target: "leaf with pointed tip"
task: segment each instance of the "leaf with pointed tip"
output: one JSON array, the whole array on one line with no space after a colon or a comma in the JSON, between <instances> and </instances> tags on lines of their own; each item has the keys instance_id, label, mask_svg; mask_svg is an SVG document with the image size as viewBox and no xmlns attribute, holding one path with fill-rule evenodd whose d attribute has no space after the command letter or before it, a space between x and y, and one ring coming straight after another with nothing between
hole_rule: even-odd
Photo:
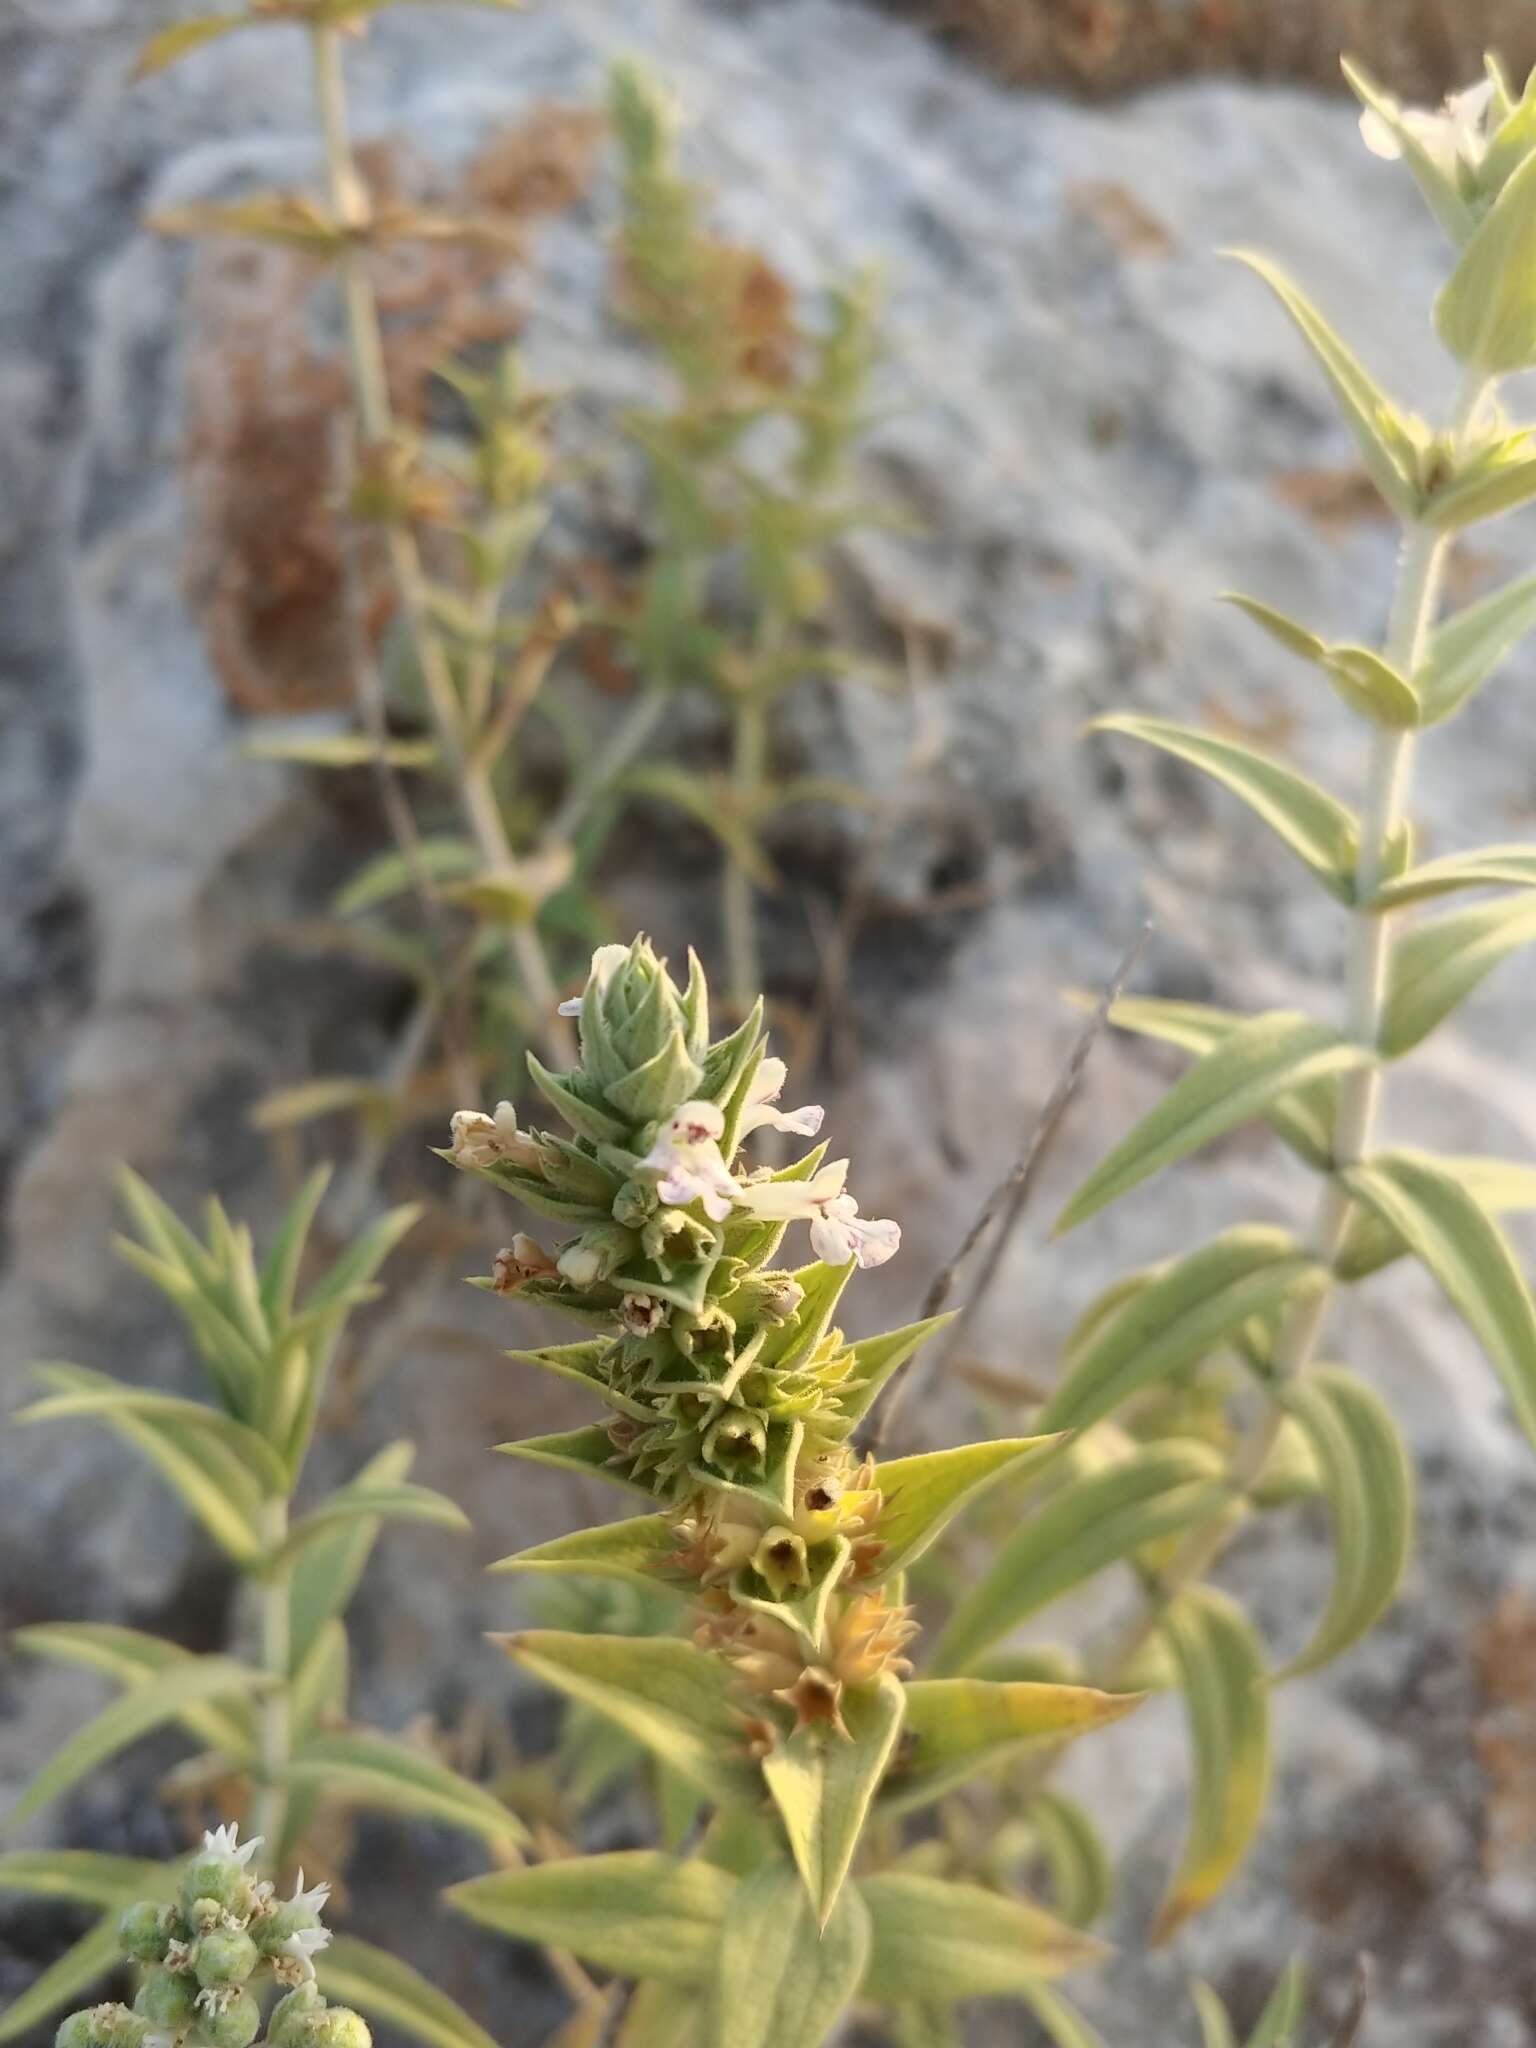
<instances>
[{"instance_id":1,"label":"leaf with pointed tip","mask_svg":"<svg viewBox=\"0 0 1536 2048\"><path fill-rule=\"evenodd\" d=\"M1379 1040L1382 1056L1395 1059L1417 1046L1439 1026L1496 966L1536 937L1536 896L1522 893L1425 920L1401 940L1393 950Z\"/></svg>"},{"instance_id":2,"label":"leaf with pointed tip","mask_svg":"<svg viewBox=\"0 0 1536 2048\"><path fill-rule=\"evenodd\" d=\"M125 1691L54 1750L3 1819L6 1828L14 1828L70 1789L81 1779L122 1750L169 1721L181 1718L190 1705L255 1691L272 1682L264 1675L223 1656L206 1656L175 1664Z\"/></svg>"},{"instance_id":3,"label":"leaf with pointed tip","mask_svg":"<svg viewBox=\"0 0 1536 2048\"><path fill-rule=\"evenodd\" d=\"M1114 1874L1107 1850L1090 1816L1078 1802L1052 1788L1040 1788L1031 1798L1025 1815L1049 1870L1053 1900L1061 1917L1074 1927L1086 1928L1105 1913L1113 1896Z\"/></svg>"},{"instance_id":4,"label":"leaf with pointed tip","mask_svg":"<svg viewBox=\"0 0 1536 2048\"><path fill-rule=\"evenodd\" d=\"M1388 1407L1364 1382L1336 1368L1318 1367L1295 1378L1275 1395L1307 1436L1321 1470L1334 1531L1335 1577L1327 1607L1308 1645L1276 1678L1292 1678L1322 1667L1367 1634L1394 1601L1411 1552L1414 1511L1413 1466Z\"/></svg>"},{"instance_id":5,"label":"leaf with pointed tip","mask_svg":"<svg viewBox=\"0 0 1536 2048\"><path fill-rule=\"evenodd\" d=\"M986 1490L1008 1474L1018 1475L1030 1463L1040 1463L1060 1446L1060 1436L990 1440L879 1463L878 1481L883 1503L873 1534L883 1546L870 1576L876 1583L914 1563L935 1542L952 1520Z\"/></svg>"},{"instance_id":6,"label":"leaf with pointed tip","mask_svg":"<svg viewBox=\"0 0 1536 2048\"><path fill-rule=\"evenodd\" d=\"M324 1721L336 1722L345 1717L350 1673L349 1643L343 1623L333 1618L321 1627L302 1660L295 1662L289 1692L290 1721L294 1740L302 1745Z\"/></svg>"},{"instance_id":7,"label":"leaf with pointed tip","mask_svg":"<svg viewBox=\"0 0 1536 2048\"><path fill-rule=\"evenodd\" d=\"M1427 726L1447 719L1464 707L1536 625L1536 573L1515 579L1433 628L1416 680L1423 700L1423 721Z\"/></svg>"},{"instance_id":8,"label":"leaf with pointed tip","mask_svg":"<svg viewBox=\"0 0 1536 2048\"><path fill-rule=\"evenodd\" d=\"M117 1911L110 1912L33 1979L26 1989L0 2014L0 2042L12 2040L37 2026L64 2004L80 2002L83 1992L123 1964Z\"/></svg>"},{"instance_id":9,"label":"leaf with pointed tip","mask_svg":"<svg viewBox=\"0 0 1536 2048\"><path fill-rule=\"evenodd\" d=\"M1236 592L1225 592L1221 600L1237 607L1282 647L1302 659L1314 664L1321 664L1328 650L1327 641L1284 613L1255 598Z\"/></svg>"},{"instance_id":10,"label":"leaf with pointed tip","mask_svg":"<svg viewBox=\"0 0 1536 2048\"><path fill-rule=\"evenodd\" d=\"M263 1312L274 1326L280 1326L292 1312L298 1280L311 1228L332 1177L332 1167L323 1163L310 1173L287 1208L266 1257L260 1277L260 1293Z\"/></svg>"},{"instance_id":11,"label":"leaf with pointed tip","mask_svg":"<svg viewBox=\"0 0 1536 2048\"><path fill-rule=\"evenodd\" d=\"M141 1898L167 1896L177 1887L182 1867L178 1861L165 1863L80 1850L20 1850L0 1855L0 1890L47 1898L58 1898L105 1908L121 1908Z\"/></svg>"},{"instance_id":12,"label":"leaf with pointed tip","mask_svg":"<svg viewBox=\"0 0 1536 2048\"><path fill-rule=\"evenodd\" d=\"M1103 2037L1071 2006L1049 1986L1041 1984L1023 1988L1019 1995L1033 2013L1055 2048L1105 2048Z\"/></svg>"},{"instance_id":13,"label":"leaf with pointed tip","mask_svg":"<svg viewBox=\"0 0 1536 2048\"><path fill-rule=\"evenodd\" d=\"M768 1331L757 1355L757 1364L782 1371L805 1360L828 1330L842 1294L857 1266L851 1259L839 1267L818 1261L792 1272L791 1277L804 1295L790 1319Z\"/></svg>"},{"instance_id":14,"label":"leaf with pointed tip","mask_svg":"<svg viewBox=\"0 0 1536 2048\"><path fill-rule=\"evenodd\" d=\"M926 1804L1030 1743L1049 1740L1053 1747L1122 1717L1141 1703L1140 1694L1108 1693L1092 1687L1020 1681L997 1682L975 1678L916 1680L906 1685L906 1737L898 1763L888 1775L879 1800L882 1812L901 1812Z\"/></svg>"},{"instance_id":15,"label":"leaf with pointed tip","mask_svg":"<svg viewBox=\"0 0 1536 2048\"><path fill-rule=\"evenodd\" d=\"M677 1639L591 1636L552 1630L535 1630L500 1639L508 1654L528 1672L613 1721L716 1803L755 1802L761 1797L761 1778L748 1759L730 1671L724 1659Z\"/></svg>"},{"instance_id":16,"label":"leaf with pointed tip","mask_svg":"<svg viewBox=\"0 0 1536 2048\"><path fill-rule=\"evenodd\" d=\"M1225 2005L1211 1986L1200 1980L1194 1980L1190 1987L1201 2029L1202 2048L1238 2048L1237 2038Z\"/></svg>"},{"instance_id":17,"label":"leaf with pointed tip","mask_svg":"<svg viewBox=\"0 0 1536 2048\"><path fill-rule=\"evenodd\" d=\"M1500 887L1536 889L1536 851L1523 842L1481 848L1465 854L1451 855L1409 869L1379 889L1367 908L1376 911L1390 910L1465 889Z\"/></svg>"},{"instance_id":18,"label":"leaf with pointed tip","mask_svg":"<svg viewBox=\"0 0 1536 2048\"><path fill-rule=\"evenodd\" d=\"M10 1643L23 1653L74 1663L100 1672L129 1689L174 1667L184 1667L197 1661L194 1654L171 1642L131 1628L101 1623L53 1623L25 1626L12 1632ZM238 1763L249 1759L255 1751L255 1725L242 1701L201 1698L188 1701L176 1716L197 1741Z\"/></svg>"},{"instance_id":19,"label":"leaf with pointed tip","mask_svg":"<svg viewBox=\"0 0 1536 2048\"><path fill-rule=\"evenodd\" d=\"M1289 1234L1271 1226L1242 1226L1225 1232L1201 1249L1169 1265L1120 1310L1096 1338L1082 1350L1036 1420L1043 1430L1084 1429L1119 1408L1130 1394L1210 1351L1253 1317L1328 1284L1326 1269L1299 1248Z\"/></svg>"},{"instance_id":20,"label":"leaf with pointed tip","mask_svg":"<svg viewBox=\"0 0 1536 2048\"><path fill-rule=\"evenodd\" d=\"M1480 1207L1491 1214L1536 1210L1536 1167L1495 1158L1437 1155L1437 1165L1459 1182ZM1356 1207L1351 1211L1342 1248L1333 1263L1333 1271L1341 1280L1356 1281L1372 1275L1407 1254L1409 1247L1395 1229L1373 1210Z\"/></svg>"},{"instance_id":21,"label":"leaf with pointed tip","mask_svg":"<svg viewBox=\"0 0 1536 2048\"><path fill-rule=\"evenodd\" d=\"M1096 719L1090 729L1139 739L1207 774L1240 799L1296 854L1329 892L1346 905L1352 900L1359 834L1356 817L1318 785L1282 763L1252 749L1195 728L1159 718L1121 714Z\"/></svg>"},{"instance_id":22,"label":"leaf with pointed tip","mask_svg":"<svg viewBox=\"0 0 1536 2048\"><path fill-rule=\"evenodd\" d=\"M869 1916L857 1889L846 1888L826 1926L820 1928L794 1869L775 1859L739 1885L724 1924L710 2004L709 2039L713 2048L823 2048L855 1997L866 1973L870 1949Z\"/></svg>"},{"instance_id":23,"label":"leaf with pointed tip","mask_svg":"<svg viewBox=\"0 0 1536 2048\"><path fill-rule=\"evenodd\" d=\"M1305 1968L1298 1962L1292 1962L1285 1969L1246 2044L1246 2048L1290 2048L1304 2019L1307 1986Z\"/></svg>"},{"instance_id":24,"label":"leaf with pointed tip","mask_svg":"<svg viewBox=\"0 0 1536 2048\"><path fill-rule=\"evenodd\" d=\"M845 1421L857 1421L867 1413L889 1379L913 1358L926 1341L953 1322L958 1311L951 1311L857 1341L850 1346L855 1362L852 1374L834 1396L835 1405Z\"/></svg>"},{"instance_id":25,"label":"leaf with pointed tip","mask_svg":"<svg viewBox=\"0 0 1536 2048\"><path fill-rule=\"evenodd\" d=\"M1113 1026L1203 1055L1215 1049L1249 1019L1244 1014L1204 1004L1159 998L1121 998L1110 1008L1109 1019ZM1277 1136L1309 1164L1323 1171L1330 1170L1337 1111L1337 1080L1325 1078L1272 1101L1262 1114ZM1095 998L1071 991L1071 998L1080 1008L1093 1009Z\"/></svg>"},{"instance_id":26,"label":"leaf with pointed tip","mask_svg":"<svg viewBox=\"0 0 1536 2048\"><path fill-rule=\"evenodd\" d=\"M866 1986L867 1994L882 2000L917 1999L936 2004L950 2004L974 1997L1017 1995L1030 1986L1104 1957L1105 1945L1036 1906L972 1884L891 1871L861 1880L858 1889L868 1909L873 1933Z\"/></svg>"},{"instance_id":27,"label":"leaf with pointed tip","mask_svg":"<svg viewBox=\"0 0 1536 2048\"><path fill-rule=\"evenodd\" d=\"M841 1705L847 1738L820 1724L809 1725L780 1740L762 1762L762 1773L784 1826L796 1864L821 1927L825 1928L841 1891L876 1792L889 1763L902 1727L905 1689L893 1675L885 1674L874 1689L847 1692Z\"/></svg>"},{"instance_id":28,"label":"leaf with pointed tip","mask_svg":"<svg viewBox=\"0 0 1536 2048\"><path fill-rule=\"evenodd\" d=\"M1260 1116L1277 1099L1371 1063L1373 1053L1299 1013L1272 1011L1237 1026L1189 1070L1080 1186L1056 1222L1055 1234L1062 1235L1165 1167L1181 1160L1249 1119Z\"/></svg>"},{"instance_id":29,"label":"leaf with pointed tip","mask_svg":"<svg viewBox=\"0 0 1536 2048\"><path fill-rule=\"evenodd\" d=\"M724 1871L702 1860L683 1861L656 1851L627 1851L559 1860L485 1875L450 1887L444 1895L448 1903L484 1927L546 1948L566 1950L598 1968L627 1978L656 1981L684 1988L709 1983L736 1881Z\"/></svg>"},{"instance_id":30,"label":"leaf with pointed tip","mask_svg":"<svg viewBox=\"0 0 1536 2048\"><path fill-rule=\"evenodd\" d=\"M1498 1375L1523 1430L1536 1444L1536 1310L1514 1252L1499 1226L1458 1179L1427 1155L1402 1151L1375 1156L1339 1176L1348 1193L1380 1215L1423 1264L1479 1342Z\"/></svg>"},{"instance_id":31,"label":"leaf with pointed tip","mask_svg":"<svg viewBox=\"0 0 1536 2048\"><path fill-rule=\"evenodd\" d=\"M1385 126L1438 223L1458 248L1471 238L1477 220L1460 189L1455 172L1426 144L1413 119L1407 117L1398 101L1380 88L1356 62L1346 57L1341 61L1344 75L1364 107Z\"/></svg>"},{"instance_id":32,"label":"leaf with pointed tip","mask_svg":"<svg viewBox=\"0 0 1536 2048\"><path fill-rule=\"evenodd\" d=\"M1414 683L1373 650L1350 643L1330 643L1281 612L1253 598L1229 592L1226 600L1239 608L1288 651L1322 670L1339 695L1359 714L1387 727L1409 729L1421 721L1421 704Z\"/></svg>"},{"instance_id":33,"label":"leaf with pointed tip","mask_svg":"<svg viewBox=\"0 0 1536 2048\"><path fill-rule=\"evenodd\" d=\"M1007 1538L977 1582L956 1602L929 1664L936 1676L960 1673L1028 1617L1144 1547L1212 1519L1233 1499L1222 1456L1211 1446L1195 1439L1164 1439L1135 1447L1128 1455L1076 1480L1029 1518Z\"/></svg>"},{"instance_id":34,"label":"leaf with pointed tip","mask_svg":"<svg viewBox=\"0 0 1536 2048\"><path fill-rule=\"evenodd\" d=\"M496 1445L494 1449L500 1453L606 1481L611 1484L651 1497L653 1491L648 1485L630 1478L613 1462L618 1454L606 1429L600 1425L590 1425L573 1431L555 1433Z\"/></svg>"},{"instance_id":35,"label":"leaf with pointed tip","mask_svg":"<svg viewBox=\"0 0 1536 2048\"><path fill-rule=\"evenodd\" d=\"M619 1120L586 1101L567 1081L543 1065L530 1051L526 1056L530 1075L542 1095L577 1134L599 1144L620 1144L627 1134L626 1128Z\"/></svg>"},{"instance_id":36,"label":"leaf with pointed tip","mask_svg":"<svg viewBox=\"0 0 1536 2048\"><path fill-rule=\"evenodd\" d=\"M1413 442L1403 416L1359 360L1319 312L1279 268L1260 255L1241 249L1228 252L1269 286L1316 357L1374 484L1390 506L1406 519L1416 515L1418 494L1414 475Z\"/></svg>"},{"instance_id":37,"label":"leaf with pointed tip","mask_svg":"<svg viewBox=\"0 0 1536 2048\"><path fill-rule=\"evenodd\" d=\"M526 1845L530 1837L523 1825L501 1801L483 1787L451 1770L426 1750L380 1734L356 1731L335 1734L322 1731L309 1737L297 1751L286 1776L298 1786L310 1785L345 1805L399 1813L437 1821L473 1834L497 1851Z\"/></svg>"},{"instance_id":38,"label":"leaf with pointed tip","mask_svg":"<svg viewBox=\"0 0 1536 2048\"><path fill-rule=\"evenodd\" d=\"M1510 176L1493 206L1478 225L1435 304L1435 326L1442 342L1460 361L1488 376L1505 375L1536 366L1536 269L1530 254L1536 239L1536 158L1533 154Z\"/></svg>"},{"instance_id":39,"label":"leaf with pointed tip","mask_svg":"<svg viewBox=\"0 0 1536 2048\"><path fill-rule=\"evenodd\" d=\"M436 1490L409 1482L383 1483L354 1481L333 1493L293 1527L288 1539L272 1557L271 1566L281 1569L292 1563L303 1550L331 1532L340 1521L361 1518L375 1522L390 1519L429 1523L462 1531L470 1527L469 1519L457 1504Z\"/></svg>"},{"instance_id":40,"label":"leaf with pointed tip","mask_svg":"<svg viewBox=\"0 0 1536 2048\"><path fill-rule=\"evenodd\" d=\"M492 1572L523 1572L610 1577L654 1587L658 1576L676 1557L679 1545L677 1531L671 1515L657 1513L583 1529L510 1555L489 1567Z\"/></svg>"},{"instance_id":41,"label":"leaf with pointed tip","mask_svg":"<svg viewBox=\"0 0 1536 2048\"><path fill-rule=\"evenodd\" d=\"M494 2039L451 1999L399 1958L353 1937L336 1935L314 1961L320 1991L330 2001L358 2009L376 2022L398 2030L431 2048L499 2048Z\"/></svg>"},{"instance_id":42,"label":"leaf with pointed tip","mask_svg":"<svg viewBox=\"0 0 1536 2048\"><path fill-rule=\"evenodd\" d=\"M1422 516L1425 524L1438 531L1453 532L1472 524L1490 520L1527 504L1536 494L1536 444L1527 430L1508 435L1484 450L1475 460L1463 466L1429 495Z\"/></svg>"},{"instance_id":43,"label":"leaf with pointed tip","mask_svg":"<svg viewBox=\"0 0 1536 2048\"><path fill-rule=\"evenodd\" d=\"M1209 1586L1195 1586L1182 1594L1166 1609L1158 1630L1176 1662L1186 1705L1194 1759L1195 1785L1188 1839L1180 1867L1155 1923L1154 1940L1164 1941L1222 1890L1248 1851L1264 1813L1270 1778L1269 1697L1262 1646L1242 1610L1226 1595Z\"/></svg>"},{"instance_id":44,"label":"leaf with pointed tip","mask_svg":"<svg viewBox=\"0 0 1536 2048\"><path fill-rule=\"evenodd\" d=\"M339 1524L306 1547L296 1559L290 1576L289 1595L291 1669L298 1670L327 1621L344 1610L365 1568L382 1524L374 1518ZM362 1468L352 1483L358 1486L397 1484L405 1479L414 1455L413 1446L403 1439L385 1447Z\"/></svg>"},{"instance_id":45,"label":"leaf with pointed tip","mask_svg":"<svg viewBox=\"0 0 1536 2048\"><path fill-rule=\"evenodd\" d=\"M142 49L134 67L133 77L140 79L165 69L215 40L241 29L255 25L258 18L246 12L198 17L174 23L158 31Z\"/></svg>"}]
</instances>

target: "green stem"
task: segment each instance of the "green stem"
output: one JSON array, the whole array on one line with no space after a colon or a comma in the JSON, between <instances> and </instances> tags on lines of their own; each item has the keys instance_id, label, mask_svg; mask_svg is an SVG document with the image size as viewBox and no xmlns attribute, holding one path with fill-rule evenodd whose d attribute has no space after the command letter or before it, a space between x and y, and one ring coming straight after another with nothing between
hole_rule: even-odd
<instances>
[{"instance_id":1,"label":"green stem","mask_svg":"<svg viewBox=\"0 0 1536 2048\"><path fill-rule=\"evenodd\" d=\"M515 875L518 866L487 767L474 764L467 751L464 717L448 656L429 612L426 580L415 539L404 525L392 521L386 529L389 560L407 629L423 682L440 752L476 846L493 875ZM338 261L355 403L362 435L371 444L387 442L395 432L378 311L362 243L354 240L343 249ZM367 195L357 170L350 135L339 31L318 22L311 29L314 76L331 206L339 222L359 229L367 220ZM558 992L540 936L531 918L508 926L507 936L543 1051L559 1066L574 1063L575 1041L567 1022L557 1016Z\"/></svg>"},{"instance_id":2,"label":"green stem","mask_svg":"<svg viewBox=\"0 0 1536 2048\"><path fill-rule=\"evenodd\" d=\"M666 686L652 682L643 687L597 753L589 769L577 778L546 828L543 837L552 844L571 843L584 826L595 804L642 750L659 724L670 696Z\"/></svg>"},{"instance_id":3,"label":"green stem","mask_svg":"<svg viewBox=\"0 0 1536 2048\"><path fill-rule=\"evenodd\" d=\"M260 1665L276 1681L260 1697L258 1712L258 1775L250 1831L265 1838L264 1860L274 1877L280 1876L280 1858L288 1804L286 1779L291 1756L291 1634L290 1575L284 1568L261 1581L260 1636ZM262 1538L269 1555L281 1548L288 1535L289 1503L285 1496L267 1500L262 1509Z\"/></svg>"},{"instance_id":4,"label":"green stem","mask_svg":"<svg viewBox=\"0 0 1536 2048\"><path fill-rule=\"evenodd\" d=\"M728 850L722 881L722 911L731 1008L739 1019L747 1016L762 986L753 880L737 855ZM736 707L730 799L743 819L751 818L766 765L767 729L765 710L753 697L743 697Z\"/></svg>"}]
</instances>

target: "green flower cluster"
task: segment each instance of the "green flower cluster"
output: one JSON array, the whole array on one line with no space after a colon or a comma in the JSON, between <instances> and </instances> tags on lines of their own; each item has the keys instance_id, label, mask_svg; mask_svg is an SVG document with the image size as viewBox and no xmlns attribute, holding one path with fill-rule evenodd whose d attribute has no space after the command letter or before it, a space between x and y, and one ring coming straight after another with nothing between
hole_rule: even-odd
<instances>
[{"instance_id":1,"label":"green flower cluster","mask_svg":"<svg viewBox=\"0 0 1536 2048\"><path fill-rule=\"evenodd\" d=\"M252 1985L265 1973L285 1992L269 2015L266 2037L271 2048L371 2048L371 2032L359 2013L328 2004L314 1980L313 1958L330 1940L320 1917L330 1887L322 1884L305 1891L301 1872L291 1899L279 1900L271 1883L254 1879L247 1868L260 1839L240 1845L233 1825L211 1831L183 1873L175 1902L140 1901L125 1910L119 1937L124 1955L144 1968L133 2007L108 2002L70 2014L57 2031L55 2048L250 2048L262 2030L261 2006Z\"/></svg>"}]
</instances>

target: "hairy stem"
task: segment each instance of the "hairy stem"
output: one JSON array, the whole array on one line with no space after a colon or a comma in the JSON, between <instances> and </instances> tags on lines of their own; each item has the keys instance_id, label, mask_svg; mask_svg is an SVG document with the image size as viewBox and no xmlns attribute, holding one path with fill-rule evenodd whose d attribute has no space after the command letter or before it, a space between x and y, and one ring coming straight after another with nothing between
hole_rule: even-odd
<instances>
[{"instance_id":1,"label":"hairy stem","mask_svg":"<svg viewBox=\"0 0 1536 2048\"><path fill-rule=\"evenodd\" d=\"M762 985L757 934L753 878L738 856L728 849L722 883L722 911L728 972L728 991L731 1008L737 1017L747 1016ZM736 707L730 799L742 820L750 819L766 762L767 730L763 706L745 696Z\"/></svg>"},{"instance_id":2,"label":"hairy stem","mask_svg":"<svg viewBox=\"0 0 1536 2048\"><path fill-rule=\"evenodd\" d=\"M251 1832L264 1837L266 1862L275 1878L280 1875L281 1849L287 1810L286 1776L290 1760L292 1735L290 1683L291 1634L289 1573L284 1569L261 1581L260 1634L260 1664L275 1682L260 1696L258 1712L259 1773L252 1809ZM289 1503L285 1496L268 1500L262 1508L262 1537L269 1554L280 1548L288 1535Z\"/></svg>"},{"instance_id":3,"label":"hairy stem","mask_svg":"<svg viewBox=\"0 0 1536 2048\"><path fill-rule=\"evenodd\" d=\"M421 676L441 755L474 842L492 874L515 874L518 865L486 765L477 765L468 753L464 716L447 654L429 612L425 574L415 539L404 525L394 520L386 526L386 545L403 617ZM361 241L353 241L342 252L338 262L355 404L361 433L371 445L389 441L395 430L377 306ZM314 75L330 199L337 221L359 230L367 222L368 202L351 143L339 31L319 22L311 30ZM510 923L506 933L541 1049L559 1065L574 1059L574 1037L557 1013L558 992L540 936L531 919Z\"/></svg>"}]
</instances>

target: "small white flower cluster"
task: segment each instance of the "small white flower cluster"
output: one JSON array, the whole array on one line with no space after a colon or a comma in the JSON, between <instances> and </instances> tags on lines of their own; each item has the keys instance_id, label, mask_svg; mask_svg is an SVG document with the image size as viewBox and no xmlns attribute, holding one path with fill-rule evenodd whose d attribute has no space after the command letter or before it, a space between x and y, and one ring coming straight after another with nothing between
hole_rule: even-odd
<instances>
[{"instance_id":1,"label":"small white flower cluster","mask_svg":"<svg viewBox=\"0 0 1536 2048\"><path fill-rule=\"evenodd\" d=\"M1481 167L1496 129L1494 83L1490 77L1475 86L1449 97L1439 112L1403 107L1396 116L1405 131L1418 143L1443 174L1453 177L1461 166L1474 172ZM1361 116L1360 129L1367 148L1378 157L1394 162L1403 156L1403 145L1392 124L1370 107Z\"/></svg>"}]
</instances>

